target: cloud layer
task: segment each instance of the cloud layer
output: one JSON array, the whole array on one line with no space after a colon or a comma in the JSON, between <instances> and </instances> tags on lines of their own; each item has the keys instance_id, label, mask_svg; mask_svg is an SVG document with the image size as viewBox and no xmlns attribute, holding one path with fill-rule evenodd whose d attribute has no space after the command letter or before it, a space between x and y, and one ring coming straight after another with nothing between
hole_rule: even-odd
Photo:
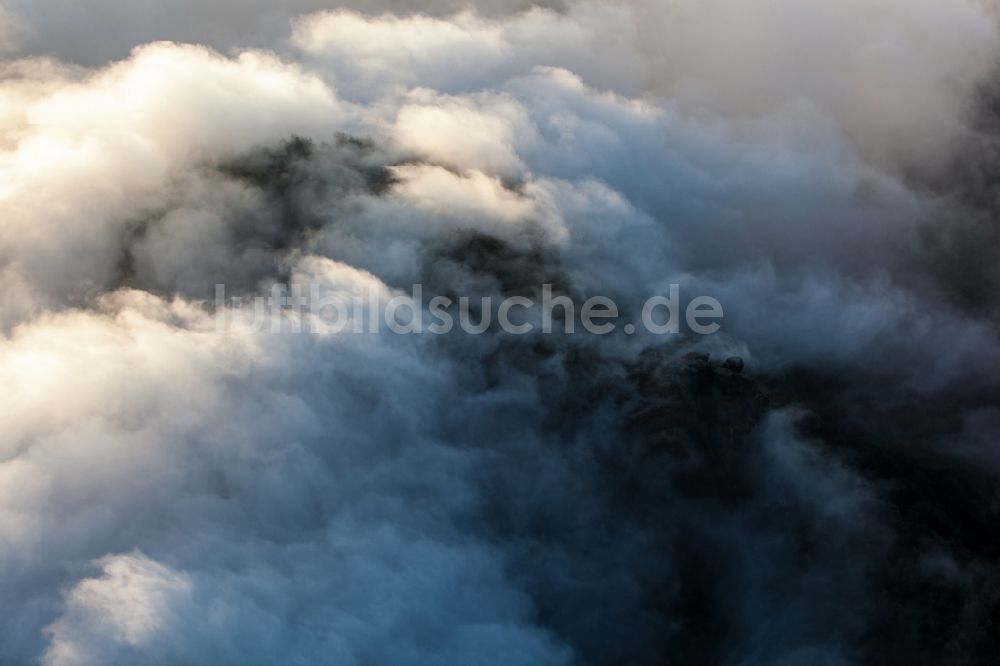
<instances>
[{"instance_id":1,"label":"cloud layer","mask_svg":"<svg viewBox=\"0 0 1000 666\"><path fill-rule=\"evenodd\" d=\"M7 408L0 413L0 604L0 662L16 664L330 663L343 664L717 664L989 663L1000 641L1000 546L995 539L1000 346L996 334L993 159L998 28L989 7L970 0L581 2L551 8L498 2L467 9L440 2L406 10L379 2L326 11L321 3L98 3L86 11L58 0L26 3L0 3L0 244L0 377ZM212 310L216 283L241 296L267 295L275 281L390 297L418 282L437 294L532 296L547 282L574 296L609 295L629 314L674 282L725 304L725 326L717 336L417 336L259 330L245 309ZM743 373L718 361L738 354L747 364Z\"/></svg>"}]
</instances>

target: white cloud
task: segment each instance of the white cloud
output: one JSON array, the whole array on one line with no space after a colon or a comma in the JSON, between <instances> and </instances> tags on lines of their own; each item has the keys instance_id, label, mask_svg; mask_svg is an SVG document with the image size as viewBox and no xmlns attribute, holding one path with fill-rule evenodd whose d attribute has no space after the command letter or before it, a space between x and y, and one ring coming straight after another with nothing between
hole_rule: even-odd
<instances>
[{"instance_id":1,"label":"white cloud","mask_svg":"<svg viewBox=\"0 0 1000 666\"><path fill-rule=\"evenodd\" d=\"M131 554L105 557L97 563L102 569L103 577L81 581L70 593L65 614L47 629L53 640L42 661L48 666L74 666L101 662L113 657L118 645L141 649L157 634L169 628L179 602L190 601L191 583L189 579L136 552Z\"/></svg>"},{"instance_id":2,"label":"white cloud","mask_svg":"<svg viewBox=\"0 0 1000 666\"><path fill-rule=\"evenodd\" d=\"M435 2L427 15L325 11L286 23L284 15L319 8L304 0L258 22L261 3L97 3L94 16L120 15L123 34L66 41L68 4L7 2L32 31L21 54L60 50L88 63L161 35L144 17L170 18L165 29L227 49L248 35L274 49L220 52L201 46L158 41L93 69L49 59L9 60L0 65L0 374L6 408L0 412L0 614L18 618L15 631L0 630L0 662L123 663L566 664L589 639L625 650L671 624L642 604L642 575L655 568L664 600L676 601L674 552L643 560L650 543L672 545L674 524L707 508L657 477L655 487L670 498L656 525L618 526L601 463L634 422L635 358L649 338L519 345L501 336L442 338L254 331L249 310L229 311L231 328L219 331L206 303L218 282L257 296L276 280L386 297L430 276L444 290L496 291L501 283L551 279L580 294L609 293L629 312L677 279L721 299L731 315L713 350L736 349L777 375L795 365L887 376L888 389L926 394L973 377L1000 358L990 325L911 277L936 268L921 258L923 234L951 203L913 186L912 173L937 168L969 130L976 89L988 82L996 54L996 30L987 12L966 0L579 2L561 11L460 11ZM798 544L761 527L752 512L786 496L809 522L830 520L829 498L845 490L833 521L849 535L825 543L819 574L786 591L796 611L839 570L843 545L872 527L854 477L772 422L745 503L705 529L792 560ZM850 638L838 635L822 646L783 645L788 654L836 654ZM755 594L771 580L751 579L745 605L772 603ZM736 612L756 637L758 615Z\"/></svg>"}]
</instances>

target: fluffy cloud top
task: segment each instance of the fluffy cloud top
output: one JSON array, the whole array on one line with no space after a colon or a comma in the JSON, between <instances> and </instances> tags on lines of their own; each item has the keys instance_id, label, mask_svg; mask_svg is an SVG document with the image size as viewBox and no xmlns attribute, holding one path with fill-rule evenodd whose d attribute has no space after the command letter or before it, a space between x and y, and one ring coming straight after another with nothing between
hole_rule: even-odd
<instances>
[{"instance_id":1,"label":"fluffy cloud top","mask_svg":"<svg viewBox=\"0 0 1000 666\"><path fill-rule=\"evenodd\" d=\"M13 0L0 8L0 255L0 386L0 543L0 662L15 664L329 663L348 664L842 664L902 658L909 663L985 663L996 654L997 546L983 535L994 520L998 315L988 281L995 198L989 174L997 124L988 103L999 41L993 14L972 0L574 2L552 9L497 1L473 9L427 2L423 14L376 2L326 11L320 2L79 3ZM251 308L211 304L218 283L247 300L281 282L390 299L417 281L439 294L533 296L544 282L574 296L608 295L632 315L674 281L722 300L728 316L722 333L709 339L606 336L410 336L343 333L314 322L299 332L256 327ZM744 357L746 375L686 352ZM935 629L923 644L911 632L920 621Z\"/></svg>"}]
</instances>

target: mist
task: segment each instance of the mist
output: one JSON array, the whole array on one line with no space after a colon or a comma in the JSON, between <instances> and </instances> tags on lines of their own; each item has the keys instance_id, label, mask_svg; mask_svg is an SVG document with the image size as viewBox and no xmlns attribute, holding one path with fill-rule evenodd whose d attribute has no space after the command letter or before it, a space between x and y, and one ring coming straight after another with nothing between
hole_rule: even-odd
<instances>
[{"instance_id":1,"label":"mist","mask_svg":"<svg viewBox=\"0 0 1000 666\"><path fill-rule=\"evenodd\" d=\"M992 5L972 0L718 0L426 3L222 2L5 0L0 5L0 440L0 656L2 664L525 664L992 664L1000 644L1000 543L997 539L1000 405L996 158L1000 27ZM577 303L603 295L634 320L652 295L712 296L726 309L718 333L510 333L494 322L482 334L402 335L287 315L282 326L263 326L249 304L287 287L364 298L373 317L417 283L431 296L541 299L544 284Z\"/></svg>"}]
</instances>

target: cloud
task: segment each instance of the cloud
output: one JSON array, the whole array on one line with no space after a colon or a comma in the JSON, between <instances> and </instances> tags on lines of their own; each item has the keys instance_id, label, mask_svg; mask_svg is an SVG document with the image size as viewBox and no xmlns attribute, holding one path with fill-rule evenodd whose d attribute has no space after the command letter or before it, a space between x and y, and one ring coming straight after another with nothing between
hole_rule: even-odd
<instances>
[{"instance_id":1,"label":"cloud","mask_svg":"<svg viewBox=\"0 0 1000 666\"><path fill-rule=\"evenodd\" d=\"M108 643L141 649L170 622L168 615L191 591L191 581L137 553L131 555L109 556L100 561L104 577L82 581L71 592L66 615L47 629L52 634L52 642L43 660L45 664L61 665L84 664L107 658L114 654L106 645L94 644L98 636Z\"/></svg>"},{"instance_id":2,"label":"cloud","mask_svg":"<svg viewBox=\"0 0 1000 666\"><path fill-rule=\"evenodd\" d=\"M566 67L586 74L600 85L637 91L643 66L630 39L634 34L629 11L623 7L588 4L572 8L570 16L539 8L495 20L468 11L442 18L420 15L399 17L391 14L369 17L347 10L318 13L297 20L291 42L306 55L333 72L339 85L355 94L368 97L402 86L421 86L448 93L471 92L498 83L537 64Z\"/></svg>"},{"instance_id":3,"label":"cloud","mask_svg":"<svg viewBox=\"0 0 1000 666\"><path fill-rule=\"evenodd\" d=\"M767 114L801 100L827 112L866 158L913 167L940 159L964 128L974 88L989 76L997 57L996 23L982 3L963 0L946 5L934 0L829 3L811 0L805 3L774 0L762 4L736 0L692 4L681 0L662 3L640 3L638 22L641 48L648 59L652 87L683 102L737 116Z\"/></svg>"},{"instance_id":4,"label":"cloud","mask_svg":"<svg viewBox=\"0 0 1000 666\"><path fill-rule=\"evenodd\" d=\"M16 71L11 94L16 94L23 107L4 132L13 143L0 158L5 184L2 193L6 228L0 243L7 281L33 293L26 299L5 301L3 325L9 326L34 307L68 302L115 285L120 267L121 236L138 221L157 213L171 198L171 187L179 180L197 181L184 174L193 166L295 133L311 134L343 117L333 93L317 79L264 53L247 53L229 60L200 47L159 44L139 49L132 58L81 80L64 78L62 71L45 63L25 64Z\"/></svg>"},{"instance_id":5,"label":"cloud","mask_svg":"<svg viewBox=\"0 0 1000 666\"><path fill-rule=\"evenodd\" d=\"M258 3L98 3L85 10L52 3L7 2L0 19L25 25L22 42L0 66L0 378L7 406L0 416L0 610L13 620L0 632L0 662L25 663L663 664L853 663L894 659L917 663L989 663L997 643L989 621L1000 603L994 525L997 320L990 285L995 119L983 96L991 90L997 28L988 9L972 2L579 2L551 9L499 2L466 9L435 2L402 11L380 2L327 12L305 0L266 10ZM285 313L302 331L264 327L251 301L283 283L387 300L419 282L432 294L537 297L544 282L575 298L609 294L628 317L672 284L720 299L727 311L722 333L711 338L565 335L358 335ZM243 303L212 303L218 283ZM921 643L912 626L934 628Z\"/></svg>"},{"instance_id":6,"label":"cloud","mask_svg":"<svg viewBox=\"0 0 1000 666\"><path fill-rule=\"evenodd\" d=\"M26 0L3 0L7 12L25 26L30 38L22 40L18 52L28 55L53 55L66 60L92 66L123 58L137 45L163 40L202 43L221 51L246 47L272 47L287 33L290 20L297 16L329 8L330 4L322 0L286 0L276 3L260 0L214 0L210 3L187 0L166 3L156 0L125 2L118 0L96 0L85 8L66 0L49 0L42 4ZM451 0L423 0L403 6L393 0L359 0L352 5L357 9L369 12L387 11L410 12L420 11L438 15L449 15L465 7L468 3ZM495 15L509 14L536 4L560 5L560 3L534 3L523 0L481 0L475 4L480 10Z\"/></svg>"}]
</instances>

